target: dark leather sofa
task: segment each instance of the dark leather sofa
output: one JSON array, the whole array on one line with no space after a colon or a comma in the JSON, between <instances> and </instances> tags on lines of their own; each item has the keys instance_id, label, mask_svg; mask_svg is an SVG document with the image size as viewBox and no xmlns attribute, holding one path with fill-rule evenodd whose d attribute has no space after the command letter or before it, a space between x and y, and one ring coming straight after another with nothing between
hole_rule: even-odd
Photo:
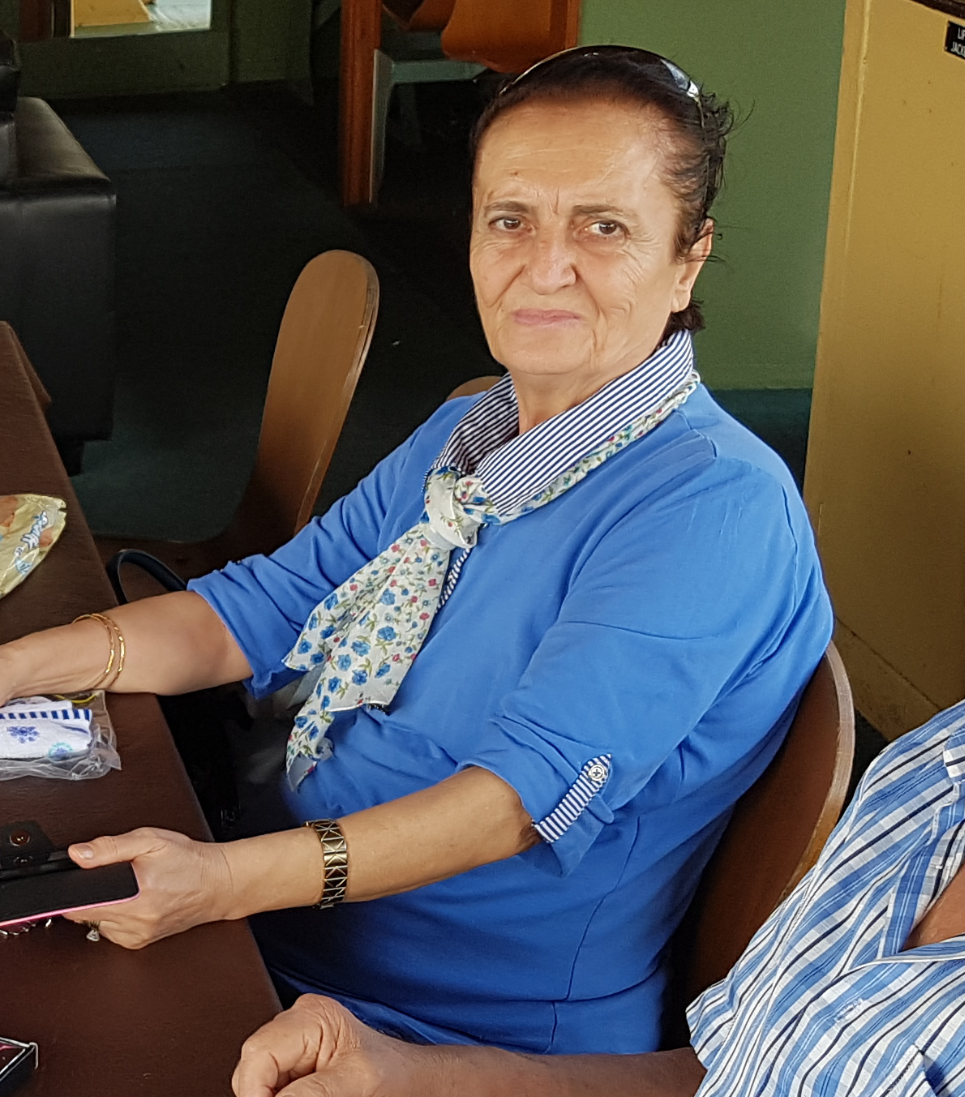
<instances>
[{"instance_id":1,"label":"dark leather sofa","mask_svg":"<svg viewBox=\"0 0 965 1097\"><path fill-rule=\"evenodd\" d=\"M112 425L115 356L114 337L114 256L115 190L47 103L40 99L18 97L20 71L15 43L0 30L0 319L10 322L52 398L47 420L69 471L79 471L84 441L109 438Z\"/></svg>"}]
</instances>

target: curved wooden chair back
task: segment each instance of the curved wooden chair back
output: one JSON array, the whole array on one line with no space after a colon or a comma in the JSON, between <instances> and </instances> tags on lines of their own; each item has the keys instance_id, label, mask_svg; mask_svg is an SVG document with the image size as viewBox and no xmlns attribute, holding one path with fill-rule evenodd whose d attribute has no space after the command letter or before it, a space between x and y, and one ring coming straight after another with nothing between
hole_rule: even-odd
<instances>
[{"instance_id":1,"label":"curved wooden chair back","mask_svg":"<svg viewBox=\"0 0 965 1097\"><path fill-rule=\"evenodd\" d=\"M299 275L286 306L275 347L254 468L244 496L226 537L243 541L247 552L271 551L300 530L309 519L341 431L371 341L378 308L379 291L377 275L370 263L359 255L335 249L313 258Z\"/></svg>"},{"instance_id":2,"label":"curved wooden chair back","mask_svg":"<svg viewBox=\"0 0 965 1097\"><path fill-rule=\"evenodd\" d=\"M421 31L432 30L441 31L448 23L452 15L456 0L423 0L411 17L407 29L414 31Z\"/></svg>"},{"instance_id":3,"label":"curved wooden chair back","mask_svg":"<svg viewBox=\"0 0 965 1097\"><path fill-rule=\"evenodd\" d=\"M502 377L498 375L486 375L471 379L461 384L451 391L446 399L448 401L459 397L478 394L490 390Z\"/></svg>"},{"instance_id":4,"label":"curved wooden chair back","mask_svg":"<svg viewBox=\"0 0 965 1097\"><path fill-rule=\"evenodd\" d=\"M706 869L675 946L675 982L683 1006L729 971L761 925L813 865L841 813L848 790L854 751L854 711L850 687L841 658L831 643L806 688L784 743L765 772L740 800L717 848Z\"/></svg>"},{"instance_id":5,"label":"curved wooden chair back","mask_svg":"<svg viewBox=\"0 0 965 1097\"><path fill-rule=\"evenodd\" d=\"M241 502L227 528L213 538L198 543L99 535L95 540L101 558L106 564L119 550L130 547L155 556L184 579L195 578L243 556L271 552L293 536L308 521L340 433L372 337L378 306L378 282L376 272L364 258L349 252L331 250L309 261L294 285L283 316L273 358L254 469ZM147 575L130 568L124 587L131 600L160 593L163 589Z\"/></svg>"},{"instance_id":6,"label":"curved wooden chair back","mask_svg":"<svg viewBox=\"0 0 965 1097\"><path fill-rule=\"evenodd\" d=\"M456 0L450 18L442 33L442 50L451 58L479 63L498 72L521 72L540 59L577 44L580 7L580 0L527 0L526 4L515 0Z\"/></svg>"},{"instance_id":7,"label":"curved wooden chair back","mask_svg":"<svg viewBox=\"0 0 965 1097\"><path fill-rule=\"evenodd\" d=\"M383 0L382 6L403 31L441 31L450 19L456 0Z\"/></svg>"}]
</instances>

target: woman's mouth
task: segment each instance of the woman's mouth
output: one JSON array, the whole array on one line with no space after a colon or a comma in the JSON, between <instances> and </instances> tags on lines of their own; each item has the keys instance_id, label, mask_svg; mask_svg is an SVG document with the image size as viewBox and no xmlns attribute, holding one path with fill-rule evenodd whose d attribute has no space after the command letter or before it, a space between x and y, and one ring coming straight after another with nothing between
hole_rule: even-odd
<instances>
[{"instance_id":1,"label":"woman's mouth","mask_svg":"<svg viewBox=\"0 0 965 1097\"><path fill-rule=\"evenodd\" d=\"M539 327L551 327L562 326L579 321L580 317L575 313L568 310L552 309L519 309L513 311L512 316L514 321L524 326Z\"/></svg>"}]
</instances>

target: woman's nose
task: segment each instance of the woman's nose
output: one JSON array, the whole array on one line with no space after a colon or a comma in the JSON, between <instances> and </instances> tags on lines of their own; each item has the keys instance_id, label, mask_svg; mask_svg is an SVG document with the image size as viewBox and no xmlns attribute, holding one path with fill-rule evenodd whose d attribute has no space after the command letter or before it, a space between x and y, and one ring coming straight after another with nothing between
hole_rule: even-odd
<instances>
[{"instance_id":1,"label":"woman's nose","mask_svg":"<svg viewBox=\"0 0 965 1097\"><path fill-rule=\"evenodd\" d=\"M526 267L526 274L531 287L540 294L548 294L572 284L576 279L575 260L571 244L565 232L546 228L538 230L534 235Z\"/></svg>"}]
</instances>

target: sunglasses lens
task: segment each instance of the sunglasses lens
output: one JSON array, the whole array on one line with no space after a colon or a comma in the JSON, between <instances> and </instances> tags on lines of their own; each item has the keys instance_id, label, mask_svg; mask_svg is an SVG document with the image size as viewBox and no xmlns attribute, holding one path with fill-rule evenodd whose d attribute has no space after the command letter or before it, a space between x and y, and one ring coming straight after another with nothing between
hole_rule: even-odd
<instances>
[{"instance_id":1,"label":"sunglasses lens","mask_svg":"<svg viewBox=\"0 0 965 1097\"><path fill-rule=\"evenodd\" d=\"M683 94L692 99L699 101L700 90L694 81L681 69L669 60L661 57L659 59L671 76L676 86Z\"/></svg>"}]
</instances>

